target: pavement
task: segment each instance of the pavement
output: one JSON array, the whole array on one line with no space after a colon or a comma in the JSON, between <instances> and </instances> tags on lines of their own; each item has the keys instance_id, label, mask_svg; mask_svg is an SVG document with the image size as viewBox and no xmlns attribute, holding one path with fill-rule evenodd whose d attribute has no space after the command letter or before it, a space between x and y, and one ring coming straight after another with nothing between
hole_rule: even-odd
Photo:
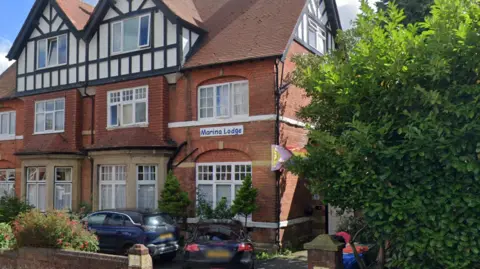
<instances>
[{"instance_id":1,"label":"pavement","mask_svg":"<svg viewBox=\"0 0 480 269\"><path fill-rule=\"evenodd\" d=\"M257 269L277 269L281 268L290 269L307 269L307 255L306 251L299 252L293 253L289 255L276 258L269 260L257 261ZM160 260L158 261L154 261L154 269L182 269L181 257L176 256L178 258L171 262L165 262Z\"/></svg>"}]
</instances>

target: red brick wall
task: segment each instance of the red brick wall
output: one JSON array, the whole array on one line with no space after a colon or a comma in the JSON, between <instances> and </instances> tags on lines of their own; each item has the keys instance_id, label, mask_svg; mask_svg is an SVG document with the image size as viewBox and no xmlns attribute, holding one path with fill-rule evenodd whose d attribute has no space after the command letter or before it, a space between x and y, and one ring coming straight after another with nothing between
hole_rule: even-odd
<instances>
[{"instance_id":1,"label":"red brick wall","mask_svg":"<svg viewBox=\"0 0 480 269\"><path fill-rule=\"evenodd\" d=\"M170 91L170 101L172 105L170 107L170 122L189 121L197 119L197 97L198 87L202 85L220 83L241 80L248 80L249 84L250 116L257 115L273 114L275 112L274 105L274 60L263 60L225 65L186 72L177 83L176 87Z\"/></svg>"},{"instance_id":2,"label":"red brick wall","mask_svg":"<svg viewBox=\"0 0 480 269\"><path fill-rule=\"evenodd\" d=\"M24 141L21 139L19 140L12 140L0 141L0 169L17 169L16 178L16 194L20 196L20 188L17 186L21 186L21 174L20 170L21 166L21 161L13 154L19 149L23 148ZM24 135L24 123L23 123L25 116L23 106L23 100L16 99L0 102L0 112L15 111L16 113L16 128L15 135L20 136Z\"/></svg>"},{"instance_id":3,"label":"red brick wall","mask_svg":"<svg viewBox=\"0 0 480 269\"><path fill-rule=\"evenodd\" d=\"M299 88L292 84L288 89L282 96L281 101L281 114L286 117L294 119L298 119L297 113L299 112L300 108L305 106L309 104L311 100L310 98L306 96L306 93L304 89ZM296 55L311 54L305 47L294 41L291 44L288 50L284 68L284 82L291 80L294 71L296 67L294 62L292 61L292 57Z\"/></svg>"},{"instance_id":4,"label":"red brick wall","mask_svg":"<svg viewBox=\"0 0 480 269\"><path fill-rule=\"evenodd\" d=\"M25 112L24 129L25 127L24 140L25 147L23 150L27 152L76 152L80 150L82 144L80 138L79 131L81 128L82 122L80 116L83 110L81 103L81 96L77 89L73 89L71 90L58 92L54 92L38 95L23 97ZM35 102L45 100L56 99L58 98L65 98L65 123L64 132L55 134L34 134L35 128Z\"/></svg>"},{"instance_id":5,"label":"red brick wall","mask_svg":"<svg viewBox=\"0 0 480 269\"><path fill-rule=\"evenodd\" d=\"M107 104L108 91L118 90L143 86L148 86L148 127L144 128L149 133L155 135L162 140L166 140L168 133L168 86L164 77L162 76L148 78L128 81L104 85L96 87L95 106L95 146L103 146L101 145L97 145L98 141L103 141L113 135L118 136L130 134L127 129L137 129L140 127L122 128L118 128L111 130L107 130ZM139 142L146 139L142 137L135 137ZM89 123L90 119L84 119L84 122ZM85 128L89 129L90 123ZM89 111L84 115L88 116Z\"/></svg>"},{"instance_id":6,"label":"red brick wall","mask_svg":"<svg viewBox=\"0 0 480 269\"><path fill-rule=\"evenodd\" d=\"M120 269L125 269L129 268L127 257L92 253L69 251L50 249L23 248L15 251L7 251L0 253L0 263L3 267L1 268L20 269L36 269L41 268L62 269L66 268L73 269L95 269L99 268Z\"/></svg>"}]
</instances>

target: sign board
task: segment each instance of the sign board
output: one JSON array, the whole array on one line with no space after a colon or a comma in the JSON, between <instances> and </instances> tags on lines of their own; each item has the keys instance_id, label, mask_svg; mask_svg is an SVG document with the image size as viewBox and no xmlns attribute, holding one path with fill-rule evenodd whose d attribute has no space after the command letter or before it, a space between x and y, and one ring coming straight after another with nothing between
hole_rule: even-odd
<instances>
[{"instance_id":1,"label":"sign board","mask_svg":"<svg viewBox=\"0 0 480 269\"><path fill-rule=\"evenodd\" d=\"M288 150L278 145L272 145L271 148L272 155L271 160L271 171L275 171L279 170L283 168L283 164L287 161L292 157L292 153Z\"/></svg>"},{"instance_id":2,"label":"sign board","mask_svg":"<svg viewBox=\"0 0 480 269\"><path fill-rule=\"evenodd\" d=\"M242 125L238 125L236 126L227 126L217 127L201 128L200 131L200 137L205 137L224 136L230 136L243 135L244 133L244 126Z\"/></svg>"}]
</instances>

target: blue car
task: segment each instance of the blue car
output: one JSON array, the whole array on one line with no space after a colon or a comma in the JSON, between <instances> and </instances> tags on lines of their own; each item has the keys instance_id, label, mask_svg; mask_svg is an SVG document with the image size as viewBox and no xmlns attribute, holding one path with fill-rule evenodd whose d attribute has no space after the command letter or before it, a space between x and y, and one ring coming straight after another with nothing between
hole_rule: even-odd
<instances>
[{"instance_id":1,"label":"blue car","mask_svg":"<svg viewBox=\"0 0 480 269\"><path fill-rule=\"evenodd\" d=\"M138 210L102 210L91 214L83 219L84 225L98 236L100 251L105 252L126 255L129 249L136 244L143 244L148 248L151 256L155 258L160 257L165 260L173 260L179 248L178 239L179 241L179 231L173 220L168 214L162 213L143 212Z\"/></svg>"}]
</instances>

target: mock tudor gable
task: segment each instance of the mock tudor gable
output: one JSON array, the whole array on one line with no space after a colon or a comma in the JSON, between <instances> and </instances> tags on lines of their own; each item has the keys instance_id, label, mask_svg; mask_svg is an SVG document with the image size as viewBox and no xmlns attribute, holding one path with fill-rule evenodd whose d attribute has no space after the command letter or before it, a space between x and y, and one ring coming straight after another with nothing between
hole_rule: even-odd
<instances>
[{"instance_id":1,"label":"mock tudor gable","mask_svg":"<svg viewBox=\"0 0 480 269\"><path fill-rule=\"evenodd\" d=\"M63 90L103 84L177 72L197 43L204 31L200 28L176 16L162 1L148 0L102 0L95 9L79 0L37 0L7 57L18 61L17 78L17 95L21 96L59 90Z\"/></svg>"}]
</instances>

